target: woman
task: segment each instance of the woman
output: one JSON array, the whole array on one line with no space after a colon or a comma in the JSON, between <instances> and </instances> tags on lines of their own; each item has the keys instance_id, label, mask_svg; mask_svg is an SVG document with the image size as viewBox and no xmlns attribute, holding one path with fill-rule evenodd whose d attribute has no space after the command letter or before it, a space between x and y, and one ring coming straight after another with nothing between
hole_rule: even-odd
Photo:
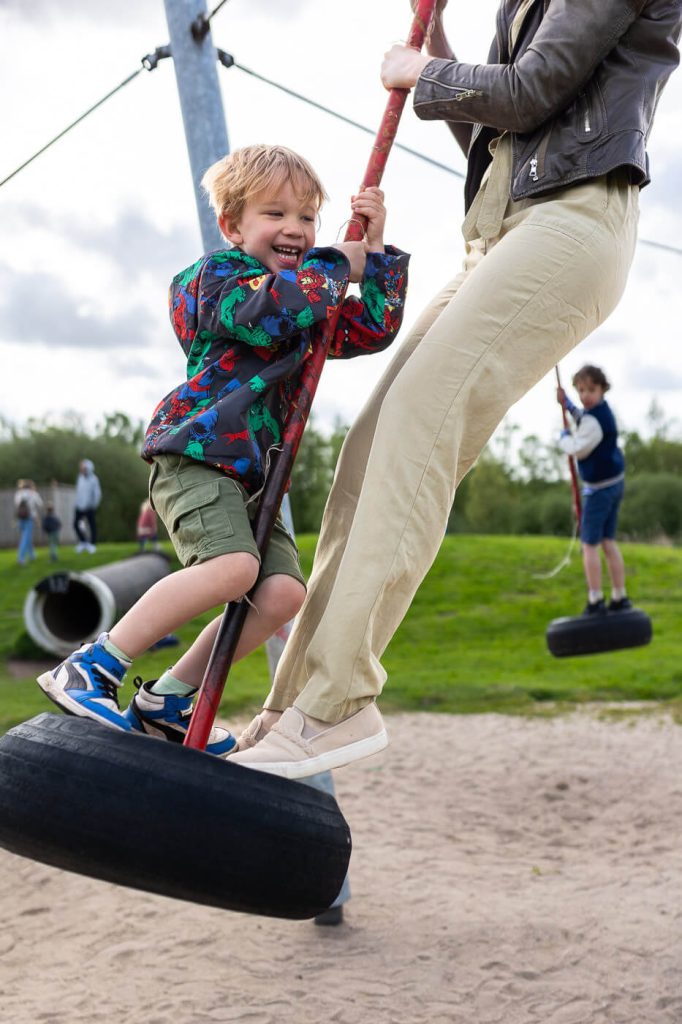
<instances>
[{"instance_id":1,"label":"woman","mask_svg":"<svg viewBox=\"0 0 682 1024\"><path fill-rule=\"evenodd\" d=\"M39 513L43 507L42 500L33 481L20 479L17 483L14 499L14 507L19 536L17 552L17 563L22 566L34 561L36 556L33 545L34 526Z\"/></svg>"},{"instance_id":2,"label":"woman","mask_svg":"<svg viewBox=\"0 0 682 1024\"><path fill-rule=\"evenodd\" d=\"M445 0L438 7L427 55L405 46L393 46L381 67L384 86L414 88L414 110L420 118L444 120L468 156L464 268L422 313L346 439L325 513L308 595L283 655L264 711L250 726L233 760L251 767L295 778L350 762L384 747L387 738L375 701L387 677L379 660L437 554L458 483L470 468L508 409L611 313L624 291L636 241L639 189L649 182L646 142L660 92L679 60L682 0L503 0L497 15L497 32L487 65L458 63L441 22Z\"/></svg>"}]
</instances>

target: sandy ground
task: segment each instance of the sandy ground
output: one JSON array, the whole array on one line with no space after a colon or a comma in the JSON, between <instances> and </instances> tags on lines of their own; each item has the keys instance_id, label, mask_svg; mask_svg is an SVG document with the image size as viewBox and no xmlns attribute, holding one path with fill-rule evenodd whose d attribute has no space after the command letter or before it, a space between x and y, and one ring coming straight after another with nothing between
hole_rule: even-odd
<instances>
[{"instance_id":1,"label":"sandy ground","mask_svg":"<svg viewBox=\"0 0 682 1024\"><path fill-rule=\"evenodd\" d=\"M646 716L627 722L606 721L589 711L556 719L534 720L496 716L401 715L388 719L392 743L385 754L336 773L339 800L353 831L352 894L343 925L333 928L233 914L129 890L43 866L1 851L0 1020L19 1024L206 1024L225 1021L252 1024L557 1024L662 1024L682 1022L682 729L664 718Z\"/></svg>"}]
</instances>

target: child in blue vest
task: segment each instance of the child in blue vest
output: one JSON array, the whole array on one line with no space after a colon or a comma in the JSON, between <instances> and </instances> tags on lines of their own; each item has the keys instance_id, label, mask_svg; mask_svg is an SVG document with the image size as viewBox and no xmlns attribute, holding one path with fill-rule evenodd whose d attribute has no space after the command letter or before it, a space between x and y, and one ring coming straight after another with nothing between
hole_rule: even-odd
<instances>
[{"instance_id":1,"label":"child in blue vest","mask_svg":"<svg viewBox=\"0 0 682 1024\"><path fill-rule=\"evenodd\" d=\"M615 417L604 397L610 385L603 371L596 366L585 365L571 379L582 404L582 410L576 407L560 386L557 390L557 399L575 420L577 427L574 433L564 429L558 444L567 455L576 457L580 477L583 483L583 504L580 535L582 544L584 570L588 587L588 602L583 613L589 615L628 609L632 606L626 594L624 561L615 539L619 509L624 491L624 456L617 443L618 432ZM604 553L612 588L612 596L607 610L602 589L600 545Z\"/></svg>"}]
</instances>

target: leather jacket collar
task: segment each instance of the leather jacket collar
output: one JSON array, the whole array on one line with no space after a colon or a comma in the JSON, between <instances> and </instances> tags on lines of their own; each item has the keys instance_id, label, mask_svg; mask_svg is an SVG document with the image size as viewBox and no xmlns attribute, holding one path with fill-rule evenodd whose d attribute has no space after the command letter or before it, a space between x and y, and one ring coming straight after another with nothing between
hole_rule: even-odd
<instances>
[{"instance_id":1,"label":"leather jacket collar","mask_svg":"<svg viewBox=\"0 0 682 1024\"><path fill-rule=\"evenodd\" d=\"M660 92L679 61L678 43L682 29L682 0L534 0L525 15L513 51L509 54L509 30L523 0L503 0L498 11L496 36L487 63L479 66L434 58L425 68L414 91L414 110L420 118L474 123L465 196L467 210L475 195L490 158L488 147L490 140L505 130L512 134L513 162L511 197L518 200L606 174L619 167L629 167L632 182L644 187L650 179L646 144Z\"/></svg>"}]
</instances>

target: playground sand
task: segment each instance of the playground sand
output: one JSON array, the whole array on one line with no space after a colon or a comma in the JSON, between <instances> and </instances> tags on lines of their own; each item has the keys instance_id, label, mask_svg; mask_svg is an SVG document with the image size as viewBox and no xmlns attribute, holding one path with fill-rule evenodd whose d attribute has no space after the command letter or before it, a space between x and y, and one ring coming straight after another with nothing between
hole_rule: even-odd
<instances>
[{"instance_id":1,"label":"playground sand","mask_svg":"<svg viewBox=\"0 0 682 1024\"><path fill-rule=\"evenodd\" d=\"M388 717L392 745L379 756L336 773L339 800L353 831L352 894L343 925L335 928L233 914L133 891L52 869L1 851L0 1020L20 1024L211 1024L593 1024L678 1024L682 1019L682 729L663 716L640 715L631 720L607 720L590 710L545 720L497 716L402 715Z\"/></svg>"}]
</instances>

